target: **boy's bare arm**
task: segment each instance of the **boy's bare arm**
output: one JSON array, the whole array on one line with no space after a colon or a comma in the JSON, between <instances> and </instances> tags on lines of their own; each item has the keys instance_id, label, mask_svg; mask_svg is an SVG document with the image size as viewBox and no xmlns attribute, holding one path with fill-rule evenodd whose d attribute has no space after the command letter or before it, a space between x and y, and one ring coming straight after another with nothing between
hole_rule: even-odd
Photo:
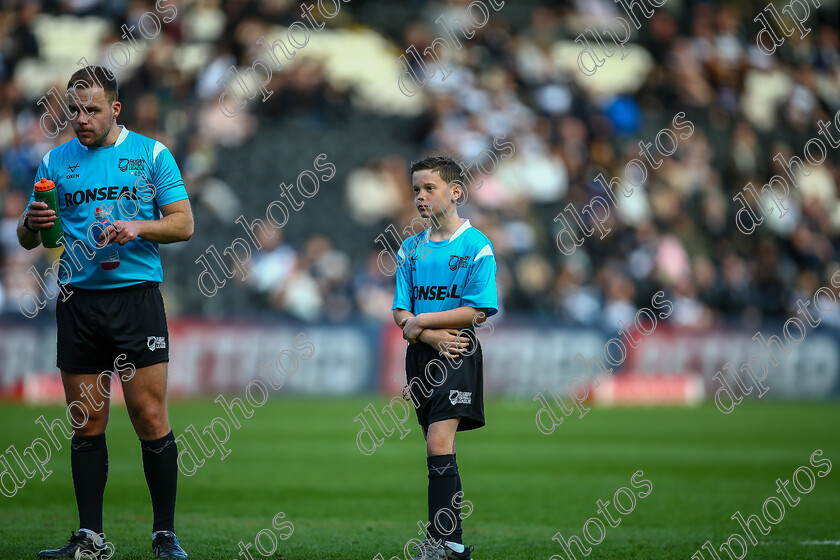
<instances>
[{"instance_id":1,"label":"boy's bare arm","mask_svg":"<svg viewBox=\"0 0 840 560\"><path fill-rule=\"evenodd\" d=\"M415 316L413 313L407 310L398 308L393 310L393 317L396 324L402 328L402 323L407 319L409 319Z\"/></svg>"},{"instance_id":2,"label":"boy's bare arm","mask_svg":"<svg viewBox=\"0 0 840 560\"><path fill-rule=\"evenodd\" d=\"M405 326L409 320L415 318L414 314L406 310L396 308L393 312L394 321L403 329L403 337L411 344L418 342L423 342L433 347L443 355L451 358L455 358L465 351L468 346L469 341L466 337L460 336L459 330L455 328L423 328L415 338L410 338L406 335Z\"/></svg>"},{"instance_id":3,"label":"boy's bare arm","mask_svg":"<svg viewBox=\"0 0 840 560\"><path fill-rule=\"evenodd\" d=\"M486 318L485 310L467 306L463 306L455 309L437 312L423 313L417 316L409 317L405 324L401 325L406 339L416 339L424 329L439 329L444 328L463 329L481 324Z\"/></svg>"},{"instance_id":4,"label":"boy's bare arm","mask_svg":"<svg viewBox=\"0 0 840 560\"><path fill-rule=\"evenodd\" d=\"M408 320L415 317L413 313L407 310L398 308L393 310L393 317L395 322L403 331L403 338L407 340L411 344L417 343L417 336L410 338L406 337L405 333L404 326Z\"/></svg>"}]
</instances>

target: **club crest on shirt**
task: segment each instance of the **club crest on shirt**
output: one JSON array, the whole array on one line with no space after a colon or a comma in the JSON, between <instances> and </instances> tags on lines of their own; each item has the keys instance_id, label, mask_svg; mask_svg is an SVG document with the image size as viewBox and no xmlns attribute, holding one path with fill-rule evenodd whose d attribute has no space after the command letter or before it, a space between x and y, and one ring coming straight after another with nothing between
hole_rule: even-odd
<instances>
[{"instance_id":1,"label":"club crest on shirt","mask_svg":"<svg viewBox=\"0 0 840 560\"><path fill-rule=\"evenodd\" d=\"M448 265L453 272L459 268L467 268L469 261L469 256L460 257L456 255L450 255L450 259Z\"/></svg>"},{"instance_id":2,"label":"club crest on shirt","mask_svg":"<svg viewBox=\"0 0 840 560\"><path fill-rule=\"evenodd\" d=\"M119 169L121 172L130 171L145 171L145 162L142 158L134 159L124 158L120 158L119 163Z\"/></svg>"}]
</instances>

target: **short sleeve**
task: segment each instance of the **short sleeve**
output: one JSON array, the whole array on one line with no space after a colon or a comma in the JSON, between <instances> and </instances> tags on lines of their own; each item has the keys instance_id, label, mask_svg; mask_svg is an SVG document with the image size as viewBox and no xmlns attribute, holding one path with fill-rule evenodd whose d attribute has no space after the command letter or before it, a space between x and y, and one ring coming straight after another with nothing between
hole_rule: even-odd
<instances>
[{"instance_id":1,"label":"short sleeve","mask_svg":"<svg viewBox=\"0 0 840 560\"><path fill-rule=\"evenodd\" d=\"M461 305L476 308L487 309L487 317L492 316L498 312L496 281L496 265L492 245L488 242L477 252L468 270L467 281L461 299Z\"/></svg>"},{"instance_id":2,"label":"short sleeve","mask_svg":"<svg viewBox=\"0 0 840 560\"><path fill-rule=\"evenodd\" d=\"M398 266L396 276L396 286L392 310L399 309L403 309L414 312L412 293L411 266L413 261L407 257L405 250L405 244L399 249L398 256Z\"/></svg>"},{"instance_id":3,"label":"short sleeve","mask_svg":"<svg viewBox=\"0 0 840 560\"><path fill-rule=\"evenodd\" d=\"M177 165L170 151L161 142L156 142L154 149L154 155L153 171L151 179L155 190L155 199L159 207L188 198L184 183Z\"/></svg>"}]
</instances>

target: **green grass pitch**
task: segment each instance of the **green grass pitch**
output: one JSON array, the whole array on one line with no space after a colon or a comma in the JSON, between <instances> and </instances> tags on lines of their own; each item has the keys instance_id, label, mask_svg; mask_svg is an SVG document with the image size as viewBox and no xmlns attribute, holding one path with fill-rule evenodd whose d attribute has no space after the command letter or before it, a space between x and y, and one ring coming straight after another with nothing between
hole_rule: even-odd
<instances>
[{"instance_id":1,"label":"green grass pitch","mask_svg":"<svg viewBox=\"0 0 840 560\"><path fill-rule=\"evenodd\" d=\"M641 500L588 556L601 559L688 559L708 539L716 546L741 528L731 517L737 509L744 515L760 514L763 501L776 494L776 478L789 479L797 467L807 465L813 450L822 449L834 466L826 478L817 478L815 487L748 551L747 559L840 559L840 404L745 402L727 417L708 405L693 409L593 409L582 419L570 417L551 435L539 434L534 422L536 403L494 400L486 404L488 427L457 435L458 460L467 498L475 508L464 524L467 543L476 545L475 560L566 558L552 535L580 535L586 519L596 516L596 499L609 500L640 468L653 485L652 494ZM405 541L417 535L417 521L425 518L427 481L422 434L412 417L409 435L402 441L394 434L371 456L362 456L354 442L360 425L353 421L368 399L279 399L271 400L233 432L228 445L232 453L221 463L216 452L193 477L180 476L176 528L185 550L195 559L240 559L238 541L251 542L282 511L295 530L270 558L371 560L379 553L400 558ZM77 526L69 467L68 444L48 464L54 473L44 482L36 475L12 498L0 497L0 558L32 558L39 549L60 545ZM105 531L119 559L150 558L151 506L143 476L140 449L123 407L114 407L108 432L110 471L105 497ZM42 413L50 420L64 413L60 407L31 407L0 405L4 449L13 443L20 451L44 432L33 421ZM178 434L191 423L200 430L222 411L217 403L203 402L171 402L169 415ZM830 542L826 544L801 544L806 541ZM254 559L264 558L251 548ZM374 400L380 410L385 400Z\"/></svg>"}]
</instances>

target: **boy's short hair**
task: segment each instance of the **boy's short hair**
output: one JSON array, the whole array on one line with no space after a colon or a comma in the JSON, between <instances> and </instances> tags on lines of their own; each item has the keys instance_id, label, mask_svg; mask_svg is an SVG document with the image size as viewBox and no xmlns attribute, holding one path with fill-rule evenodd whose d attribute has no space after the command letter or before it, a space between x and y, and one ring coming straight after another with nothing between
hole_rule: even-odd
<instances>
[{"instance_id":1,"label":"boy's short hair","mask_svg":"<svg viewBox=\"0 0 840 560\"><path fill-rule=\"evenodd\" d=\"M464 174L460 165L451 156L431 156L416 162L411 163L410 170L411 174L417 171L424 170L436 171L443 181L450 185L456 182L463 187L463 178Z\"/></svg>"},{"instance_id":2,"label":"boy's short hair","mask_svg":"<svg viewBox=\"0 0 840 560\"><path fill-rule=\"evenodd\" d=\"M90 88L101 87L108 99L112 102L118 101L118 84L115 75L109 70L102 66L90 65L75 71L70 78L67 85L68 90L75 87Z\"/></svg>"}]
</instances>

